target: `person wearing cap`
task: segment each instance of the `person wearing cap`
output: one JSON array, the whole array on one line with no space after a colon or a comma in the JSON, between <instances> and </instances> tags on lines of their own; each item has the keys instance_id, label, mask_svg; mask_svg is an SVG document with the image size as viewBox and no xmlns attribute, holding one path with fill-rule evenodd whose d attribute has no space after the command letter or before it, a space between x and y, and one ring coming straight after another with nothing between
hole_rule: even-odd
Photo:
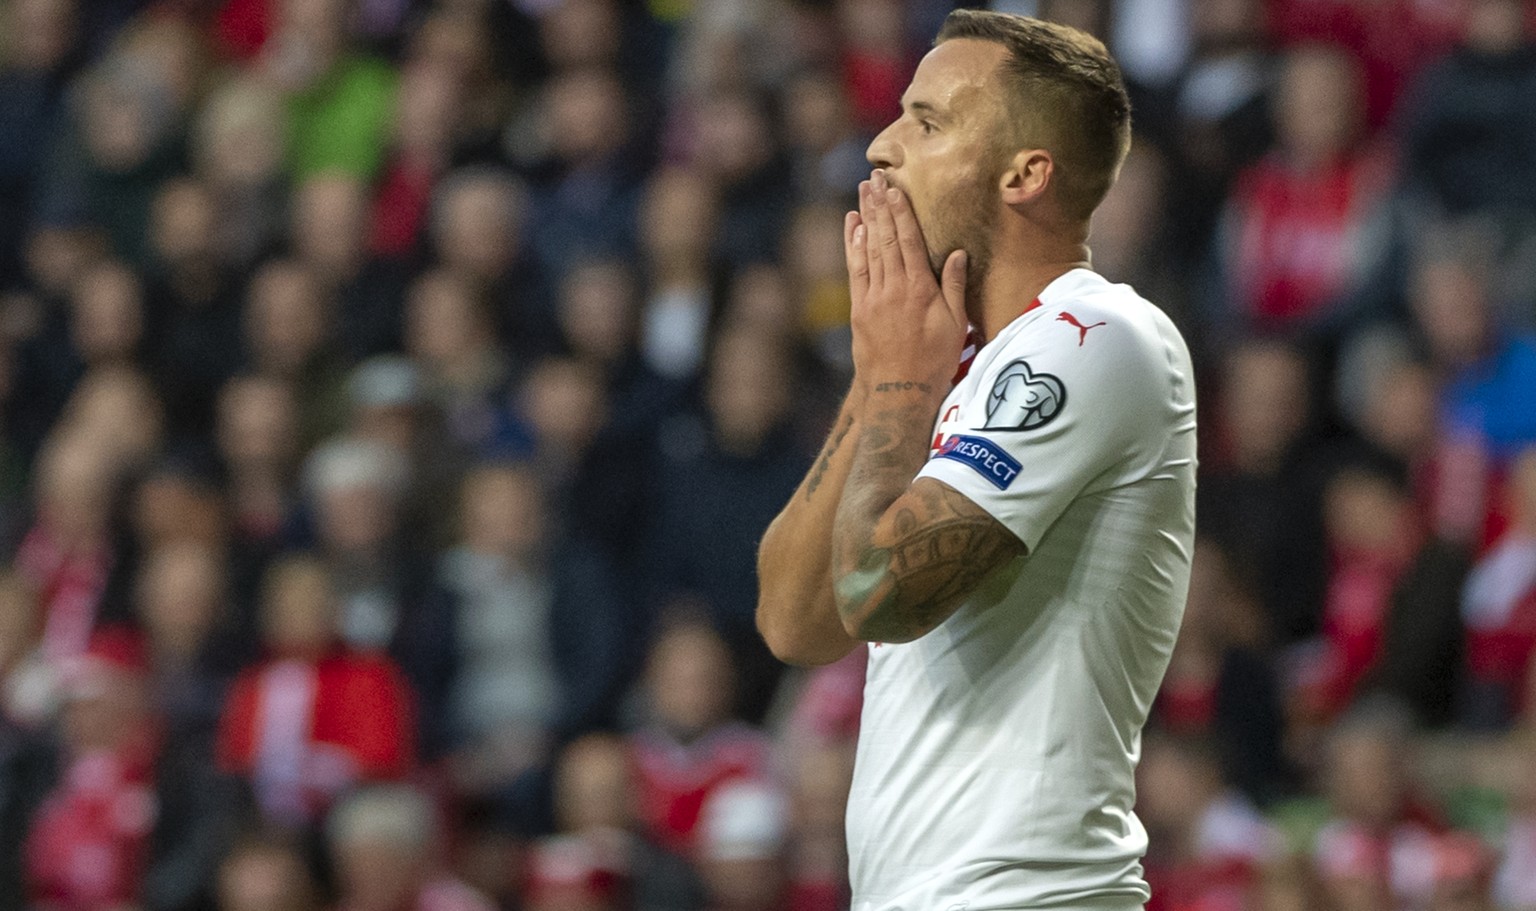
<instances>
[{"instance_id":1,"label":"person wearing cap","mask_svg":"<svg viewBox=\"0 0 1536 911\"><path fill-rule=\"evenodd\" d=\"M315 549L332 574L338 600L337 629L344 644L363 653L386 653L402 669L421 702L419 738L429 756L442 752L450 739L448 705L459 668L455 647L458 619L451 598L435 583L431 556L419 539L418 526L411 521L405 503L412 475L408 459L393 447L373 439L342 437L323 444L310 455L303 470L304 488L313 519Z\"/></svg>"}]
</instances>

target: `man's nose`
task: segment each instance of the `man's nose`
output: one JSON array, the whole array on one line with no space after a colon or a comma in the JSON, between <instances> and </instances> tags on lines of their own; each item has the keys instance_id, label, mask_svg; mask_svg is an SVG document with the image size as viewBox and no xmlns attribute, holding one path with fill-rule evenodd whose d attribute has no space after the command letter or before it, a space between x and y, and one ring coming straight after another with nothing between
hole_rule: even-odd
<instances>
[{"instance_id":1,"label":"man's nose","mask_svg":"<svg viewBox=\"0 0 1536 911\"><path fill-rule=\"evenodd\" d=\"M900 146L890 138L891 128L888 127L871 141L866 151L866 158L872 167L886 169L899 167L901 163Z\"/></svg>"}]
</instances>

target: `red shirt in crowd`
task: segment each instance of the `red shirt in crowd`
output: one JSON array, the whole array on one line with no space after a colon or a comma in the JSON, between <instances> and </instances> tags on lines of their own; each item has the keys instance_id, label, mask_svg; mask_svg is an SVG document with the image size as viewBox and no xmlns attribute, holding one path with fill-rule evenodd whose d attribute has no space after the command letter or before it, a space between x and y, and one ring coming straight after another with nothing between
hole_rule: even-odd
<instances>
[{"instance_id":1,"label":"red shirt in crowd","mask_svg":"<svg viewBox=\"0 0 1536 911\"><path fill-rule=\"evenodd\" d=\"M1240 314L1261 327L1280 328L1317 318L1358 280L1367 241L1362 235L1367 221L1391 187L1392 169L1386 156L1369 151L1310 169L1298 168L1276 153L1264 159L1240 175L1231 198L1227 262Z\"/></svg>"},{"instance_id":2,"label":"red shirt in crowd","mask_svg":"<svg viewBox=\"0 0 1536 911\"><path fill-rule=\"evenodd\" d=\"M389 658L342 651L313 662L290 659L272 659L240 675L231 691L219 730L217 753L221 769L250 778L264 813L272 819L295 825L315 820L339 793L357 781L401 779L411 772L416 763L413 698L405 679Z\"/></svg>"},{"instance_id":3,"label":"red shirt in crowd","mask_svg":"<svg viewBox=\"0 0 1536 911\"><path fill-rule=\"evenodd\" d=\"M661 844L688 857L695 856L695 833L707 797L723 784L738 779L759 779L767 777L771 743L765 734L740 722L722 725L685 745L655 727L638 732L630 739L639 779L641 818L644 825Z\"/></svg>"},{"instance_id":4,"label":"red shirt in crowd","mask_svg":"<svg viewBox=\"0 0 1536 911\"><path fill-rule=\"evenodd\" d=\"M37 905L61 911L105 911L135 904L149 857L150 838L156 819L156 800L154 792L154 749L147 747L119 752L95 751L71 760L59 787L46 799L32 822L26 845L26 864L31 895Z\"/></svg>"}]
</instances>

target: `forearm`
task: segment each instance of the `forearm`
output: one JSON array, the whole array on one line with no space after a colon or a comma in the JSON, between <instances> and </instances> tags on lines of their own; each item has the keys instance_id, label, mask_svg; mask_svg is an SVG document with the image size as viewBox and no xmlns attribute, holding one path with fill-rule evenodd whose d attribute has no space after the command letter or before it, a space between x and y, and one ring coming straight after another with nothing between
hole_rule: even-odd
<instances>
[{"instance_id":1,"label":"forearm","mask_svg":"<svg viewBox=\"0 0 1536 911\"><path fill-rule=\"evenodd\" d=\"M914 515L898 515L885 522L893 504L908 490L927 457L933 419L938 406L930 386L917 383L881 383L873 387L858 419L862 430L852 452L851 467L836 511L831 552L836 610L845 631L861 640L906 641L925 631L902 602L903 592L893 568L894 549L900 547L903 526L911 527Z\"/></svg>"},{"instance_id":2,"label":"forearm","mask_svg":"<svg viewBox=\"0 0 1536 911\"><path fill-rule=\"evenodd\" d=\"M799 487L764 535L758 554L759 598L756 617L759 630L777 657L794 664L825 664L843 657L856 643L844 630L834 603L831 570L831 540L836 509L852 464L852 451L861 433L857 418L863 396L856 391L849 394L824 445Z\"/></svg>"}]
</instances>

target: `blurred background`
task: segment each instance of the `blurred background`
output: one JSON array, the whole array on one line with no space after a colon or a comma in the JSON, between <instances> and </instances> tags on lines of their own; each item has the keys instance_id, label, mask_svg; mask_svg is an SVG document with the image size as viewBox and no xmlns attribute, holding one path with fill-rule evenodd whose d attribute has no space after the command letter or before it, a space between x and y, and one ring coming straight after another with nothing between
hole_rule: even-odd
<instances>
[{"instance_id":1,"label":"blurred background","mask_svg":"<svg viewBox=\"0 0 1536 911\"><path fill-rule=\"evenodd\" d=\"M837 911L847 906L842 819L861 695L864 652L812 673L778 666L753 633L755 541L809 465L850 376L841 230L869 138L895 115L906 81L951 4L928 0L0 0L0 836L0 911ZM997 4L1101 35L1121 60L1136 102L1136 146L1093 228L1094 266L1172 313L1194 348L1202 408L1200 534L1185 627L1145 739L1138 810L1152 834L1153 911L1532 911L1536 905L1536 4L1515 0L1040 0Z\"/></svg>"}]
</instances>

